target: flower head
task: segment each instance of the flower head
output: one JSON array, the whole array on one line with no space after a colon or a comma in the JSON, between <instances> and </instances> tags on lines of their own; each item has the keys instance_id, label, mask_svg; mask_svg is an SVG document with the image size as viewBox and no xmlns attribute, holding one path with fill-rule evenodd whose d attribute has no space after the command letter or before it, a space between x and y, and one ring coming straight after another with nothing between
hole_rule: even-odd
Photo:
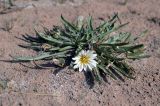
<instances>
[{"instance_id":1,"label":"flower head","mask_svg":"<svg viewBox=\"0 0 160 106\"><path fill-rule=\"evenodd\" d=\"M74 65L75 63L74 68L74 69L79 68L80 73L82 70L86 71L88 69L92 70L92 69L96 67L97 63L95 60L97 55L98 54L93 53L95 52L90 50L85 51L87 50L83 50L77 55L79 56L74 57L73 60L75 60Z\"/></svg>"}]
</instances>

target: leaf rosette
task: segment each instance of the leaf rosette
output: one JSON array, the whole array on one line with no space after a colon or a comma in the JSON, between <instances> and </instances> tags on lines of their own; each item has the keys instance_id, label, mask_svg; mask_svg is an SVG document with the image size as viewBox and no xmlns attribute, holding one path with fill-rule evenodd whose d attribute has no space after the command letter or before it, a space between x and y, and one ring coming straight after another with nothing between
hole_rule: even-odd
<instances>
[{"instance_id":1,"label":"leaf rosette","mask_svg":"<svg viewBox=\"0 0 160 106\"><path fill-rule=\"evenodd\" d=\"M133 68L127 64L128 59L129 60L133 60L148 57L144 52L145 51L144 46L143 44L137 44L135 43L137 39L147 32L148 31L144 31L140 36L136 37L131 34L132 33L126 32L120 32L119 29L120 29L127 25L128 23L121 24L118 22L119 18L118 19L118 14L114 14L114 16L110 19L106 21L101 22L101 23L98 27L94 27L93 24L93 20L91 16L89 16L85 21L82 16L78 18L77 22L73 23L68 22L63 16L61 16L61 20L63 25L63 27L58 26L54 26L51 30L44 28L44 32L39 32L35 30L37 36L35 37L28 36L24 36L24 40L29 43L27 44L29 45L20 45L21 47L28 48L35 50L38 52L38 56L28 57L18 57L13 59L16 61L33 61L44 60L48 61L52 60L60 66L63 67L69 66L73 69L74 63L73 58L77 56L81 51L86 50L94 51L96 54L96 67L87 70L85 71L90 71L92 75L93 75L95 80L100 81L106 76L110 76L115 79L123 79L124 77L133 78Z\"/></svg>"}]
</instances>

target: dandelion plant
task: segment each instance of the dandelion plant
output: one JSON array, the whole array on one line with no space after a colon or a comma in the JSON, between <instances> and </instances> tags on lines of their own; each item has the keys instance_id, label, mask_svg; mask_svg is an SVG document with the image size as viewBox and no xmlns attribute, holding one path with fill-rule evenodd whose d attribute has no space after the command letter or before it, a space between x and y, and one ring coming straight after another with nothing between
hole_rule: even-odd
<instances>
[{"instance_id":1,"label":"dandelion plant","mask_svg":"<svg viewBox=\"0 0 160 106\"><path fill-rule=\"evenodd\" d=\"M21 47L29 48L37 51L39 55L30 57L18 57L13 59L16 61L36 61L40 60L51 61L55 62L58 66L63 67L69 66L75 70L84 71L82 72L89 71L94 76L94 80L102 81L103 77L109 76L115 79L127 77L128 78L133 78L133 68L127 64L127 60L133 60L148 57L144 52L144 45L135 43L140 36L137 37L132 35L128 32L122 32L118 30L129 24L127 23L122 24L118 22L119 18L117 13L115 15L106 21L101 22L97 28L93 24L93 20L90 15L85 21L83 17L79 17L75 23L68 22L62 15L61 19L63 26L55 26L51 29L44 28L44 32L40 32L35 30L36 34L36 37L24 36L25 39L28 43L28 45L21 45ZM58 65L57 63L58 60Z\"/></svg>"}]
</instances>

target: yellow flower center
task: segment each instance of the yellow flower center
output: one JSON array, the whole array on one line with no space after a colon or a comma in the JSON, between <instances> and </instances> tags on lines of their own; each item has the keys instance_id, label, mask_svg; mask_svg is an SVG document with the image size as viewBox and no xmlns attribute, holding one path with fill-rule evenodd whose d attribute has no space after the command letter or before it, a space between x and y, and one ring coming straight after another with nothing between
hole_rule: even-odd
<instances>
[{"instance_id":1,"label":"yellow flower center","mask_svg":"<svg viewBox=\"0 0 160 106\"><path fill-rule=\"evenodd\" d=\"M81 64L88 64L89 62L89 56L85 55L81 55L80 60Z\"/></svg>"}]
</instances>

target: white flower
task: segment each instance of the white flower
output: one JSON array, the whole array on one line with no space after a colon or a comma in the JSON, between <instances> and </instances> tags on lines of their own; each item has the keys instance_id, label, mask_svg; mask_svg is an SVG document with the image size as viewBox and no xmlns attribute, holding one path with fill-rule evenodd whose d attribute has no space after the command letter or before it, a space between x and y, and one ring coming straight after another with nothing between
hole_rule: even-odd
<instances>
[{"instance_id":1,"label":"white flower","mask_svg":"<svg viewBox=\"0 0 160 106\"><path fill-rule=\"evenodd\" d=\"M87 50L83 50L77 55L79 56L74 57L73 60L75 60L74 65L75 63L74 68L75 69L79 68L80 73L82 70L86 71L88 69L92 70L92 69L96 67L97 63L95 60L97 55L98 54L93 53L95 52L90 50L85 51Z\"/></svg>"}]
</instances>

